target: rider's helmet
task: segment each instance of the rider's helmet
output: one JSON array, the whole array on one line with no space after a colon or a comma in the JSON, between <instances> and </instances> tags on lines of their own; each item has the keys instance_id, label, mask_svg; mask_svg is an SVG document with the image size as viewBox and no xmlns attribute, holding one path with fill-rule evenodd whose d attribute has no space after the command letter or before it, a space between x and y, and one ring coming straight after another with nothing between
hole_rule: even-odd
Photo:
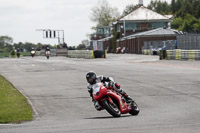
<instances>
[{"instance_id":1,"label":"rider's helmet","mask_svg":"<svg viewBox=\"0 0 200 133\"><path fill-rule=\"evenodd\" d=\"M86 79L88 83L92 85L96 83L96 74L93 72L91 71L86 74Z\"/></svg>"}]
</instances>

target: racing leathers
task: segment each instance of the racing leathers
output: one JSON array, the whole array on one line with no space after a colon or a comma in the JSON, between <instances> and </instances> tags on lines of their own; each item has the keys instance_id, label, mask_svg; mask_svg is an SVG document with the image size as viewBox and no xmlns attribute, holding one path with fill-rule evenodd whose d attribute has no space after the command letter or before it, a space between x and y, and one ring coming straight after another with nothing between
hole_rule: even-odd
<instances>
[{"instance_id":1,"label":"racing leathers","mask_svg":"<svg viewBox=\"0 0 200 133\"><path fill-rule=\"evenodd\" d=\"M92 98L92 102L93 102L95 107L98 111L102 110L102 107L98 104L99 103L95 101L93 97L93 86L97 83L103 83L108 82L110 87L111 85L115 91L121 94L125 98L127 102L129 101L133 101L132 100L130 97L130 96L127 95L125 91L123 91L123 90L118 83L114 82L113 78L109 77L105 77L101 75L99 76L97 76L96 79L96 83L92 85L89 83L88 84L87 89L88 87L88 91L90 95Z\"/></svg>"}]
</instances>

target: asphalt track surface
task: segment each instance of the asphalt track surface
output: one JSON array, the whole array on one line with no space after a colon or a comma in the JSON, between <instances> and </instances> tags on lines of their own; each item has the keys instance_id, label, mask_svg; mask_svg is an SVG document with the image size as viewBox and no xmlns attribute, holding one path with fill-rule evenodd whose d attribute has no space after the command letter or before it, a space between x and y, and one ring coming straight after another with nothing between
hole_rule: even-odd
<instances>
[{"instance_id":1,"label":"asphalt track surface","mask_svg":"<svg viewBox=\"0 0 200 133\"><path fill-rule=\"evenodd\" d=\"M0 73L5 77L28 98L34 110L34 121L18 124L0 124L0 133L115 133L184 133L200 133L200 61L159 61L157 56L133 55L126 54L124 55L118 55L108 54L108 59L77 59L62 57L52 57L48 60L44 57L38 57L8 58L0 59ZM126 114L119 118L114 118L104 110L99 112L95 110L87 91L86 85L85 74L92 69L99 75L109 76L113 77L136 102L139 106L141 111L138 116L133 116Z\"/></svg>"}]
</instances>

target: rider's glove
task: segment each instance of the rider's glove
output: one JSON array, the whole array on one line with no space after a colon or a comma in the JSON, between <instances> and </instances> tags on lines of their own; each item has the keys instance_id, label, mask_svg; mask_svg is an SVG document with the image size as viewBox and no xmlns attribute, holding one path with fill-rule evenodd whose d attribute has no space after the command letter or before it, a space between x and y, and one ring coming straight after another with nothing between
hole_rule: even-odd
<instances>
[{"instance_id":1,"label":"rider's glove","mask_svg":"<svg viewBox=\"0 0 200 133\"><path fill-rule=\"evenodd\" d=\"M119 89L120 89L120 84L116 83L115 82L115 87Z\"/></svg>"},{"instance_id":2,"label":"rider's glove","mask_svg":"<svg viewBox=\"0 0 200 133\"><path fill-rule=\"evenodd\" d=\"M114 84L116 84L112 81L110 81L108 86L114 87Z\"/></svg>"}]
</instances>

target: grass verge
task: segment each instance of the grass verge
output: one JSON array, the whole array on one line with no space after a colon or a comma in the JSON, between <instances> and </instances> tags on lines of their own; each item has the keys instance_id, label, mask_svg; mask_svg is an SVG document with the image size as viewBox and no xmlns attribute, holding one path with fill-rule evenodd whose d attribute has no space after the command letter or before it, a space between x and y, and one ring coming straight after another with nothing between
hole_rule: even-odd
<instances>
[{"instance_id":1,"label":"grass verge","mask_svg":"<svg viewBox=\"0 0 200 133\"><path fill-rule=\"evenodd\" d=\"M26 121L31 121L33 118L33 113L31 108L27 100L13 85L2 76L0 74L0 122L1 124L6 123L20 123Z\"/></svg>"}]
</instances>

